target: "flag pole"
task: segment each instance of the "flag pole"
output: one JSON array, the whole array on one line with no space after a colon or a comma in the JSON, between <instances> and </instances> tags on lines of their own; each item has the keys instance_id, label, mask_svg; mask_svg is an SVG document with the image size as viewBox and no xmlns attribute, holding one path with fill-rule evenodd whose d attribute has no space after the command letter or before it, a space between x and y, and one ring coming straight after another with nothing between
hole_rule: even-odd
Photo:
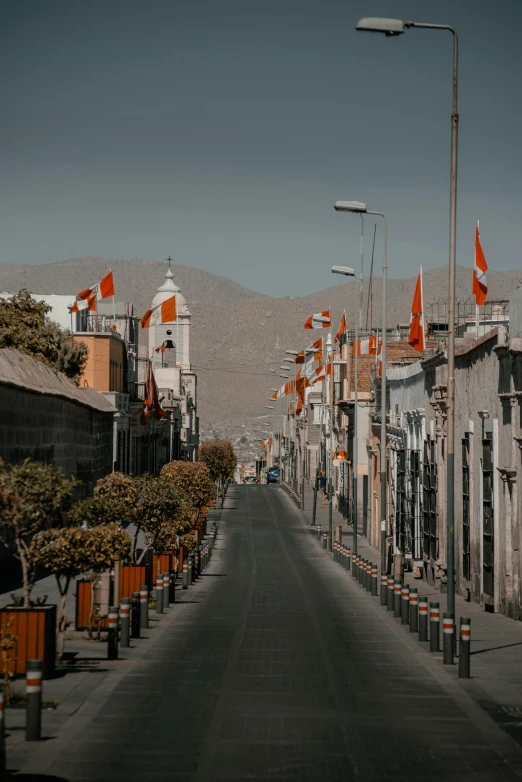
<instances>
[{"instance_id":1,"label":"flag pole","mask_svg":"<svg viewBox=\"0 0 522 782\"><path fill-rule=\"evenodd\" d=\"M420 268L420 278L421 300L421 320L423 339L423 351L425 348L425 323L424 310L423 287L423 280L422 265Z\"/></svg>"},{"instance_id":2,"label":"flag pole","mask_svg":"<svg viewBox=\"0 0 522 782\"><path fill-rule=\"evenodd\" d=\"M476 329L476 339L478 342L479 336L479 305L478 305L476 296L475 295L476 301L475 311ZM480 233L479 220L477 222L477 228L480 238ZM475 268L476 260L476 247L475 249L475 257L474 268ZM476 270L475 270L475 274L476 274Z\"/></svg>"},{"instance_id":3,"label":"flag pole","mask_svg":"<svg viewBox=\"0 0 522 782\"><path fill-rule=\"evenodd\" d=\"M114 325L116 325L115 323L116 319L115 306L115 294L113 293L112 297L113 313ZM112 264L109 268L111 275L112 273Z\"/></svg>"}]
</instances>

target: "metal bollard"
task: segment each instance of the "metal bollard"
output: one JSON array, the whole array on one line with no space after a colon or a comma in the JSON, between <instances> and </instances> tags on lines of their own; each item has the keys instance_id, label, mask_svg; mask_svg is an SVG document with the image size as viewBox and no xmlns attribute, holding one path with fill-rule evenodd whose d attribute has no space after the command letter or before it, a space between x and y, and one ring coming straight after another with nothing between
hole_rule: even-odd
<instances>
[{"instance_id":1,"label":"metal bollard","mask_svg":"<svg viewBox=\"0 0 522 782\"><path fill-rule=\"evenodd\" d=\"M409 585L403 583L401 591L401 624L406 625L409 623L409 594L410 592Z\"/></svg>"},{"instance_id":2,"label":"metal bollard","mask_svg":"<svg viewBox=\"0 0 522 782\"><path fill-rule=\"evenodd\" d=\"M371 592L372 596L377 596L378 592L378 575L377 566L373 565L371 567Z\"/></svg>"},{"instance_id":3,"label":"metal bollard","mask_svg":"<svg viewBox=\"0 0 522 782\"><path fill-rule=\"evenodd\" d=\"M148 629L149 625L148 604L149 597L147 584L141 586L140 591L140 627L144 629Z\"/></svg>"},{"instance_id":4,"label":"metal bollard","mask_svg":"<svg viewBox=\"0 0 522 782\"><path fill-rule=\"evenodd\" d=\"M409 616L410 632L418 632L418 592L416 588L410 588L409 595Z\"/></svg>"},{"instance_id":5,"label":"metal bollard","mask_svg":"<svg viewBox=\"0 0 522 782\"><path fill-rule=\"evenodd\" d=\"M338 545L337 541L334 540L333 545L333 558L334 562L337 562L337 557Z\"/></svg>"},{"instance_id":6,"label":"metal bollard","mask_svg":"<svg viewBox=\"0 0 522 782\"><path fill-rule=\"evenodd\" d=\"M443 613L443 665L454 665L454 645L455 641L454 634L454 619L452 613Z\"/></svg>"},{"instance_id":7,"label":"metal bollard","mask_svg":"<svg viewBox=\"0 0 522 782\"><path fill-rule=\"evenodd\" d=\"M108 636L107 659L110 660L114 660L118 659L118 629L119 611L117 606L109 607L108 622Z\"/></svg>"},{"instance_id":8,"label":"metal bollard","mask_svg":"<svg viewBox=\"0 0 522 782\"><path fill-rule=\"evenodd\" d=\"M169 604L170 582L170 578L169 573L162 573L163 583L163 606L164 610L169 608Z\"/></svg>"},{"instance_id":9,"label":"metal bollard","mask_svg":"<svg viewBox=\"0 0 522 782\"><path fill-rule=\"evenodd\" d=\"M393 604L394 616L398 618L401 616L401 589L402 585L400 580L394 580L394 600Z\"/></svg>"},{"instance_id":10,"label":"metal bollard","mask_svg":"<svg viewBox=\"0 0 522 782\"><path fill-rule=\"evenodd\" d=\"M364 561L362 557L358 557L357 562L357 577L356 577L359 584L363 583L362 582L362 575L363 563Z\"/></svg>"},{"instance_id":11,"label":"metal bollard","mask_svg":"<svg viewBox=\"0 0 522 782\"><path fill-rule=\"evenodd\" d=\"M372 567L373 567L371 562L369 562L368 561L366 570L366 574L367 586L366 584L367 591L371 593L372 587Z\"/></svg>"},{"instance_id":12,"label":"metal bollard","mask_svg":"<svg viewBox=\"0 0 522 782\"><path fill-rule=\"evenodd\" d=\"M380 583L380 605L385 606L387 602L387 581L388 579L386 574L381 574Z\"/></svg>"},{"instance_id":13,"label":"metal bollard","mask_svg":"<svg viewBox=\"0 0 522 782\"><path fill-rule=\"evenodd\" d=\"M427 596L419 596L418 601L418 620L419 642L428 642L428 600Z\"/></svg>"},{"instance_id":14,"label":"metal bollard","mask_svg":"<svg viewBox=\"0 0 522 782\"><path fill-rule=\"evenodd\" d=\"M140 592L133 592L131 600L131 638L136 639L140 638Z\"/></svg>"},{"instance_id":15,"label":"metal bollard","mask_svg":"<svg viewBox=\"0 0 522 782\"><path fill-rule=\"evenodd\" d=\"M351 550L348 546L346 550L346 555L345 568L350 574L351 570Z\"/></svg>"},{"instance_id":16,"label":"metal bollard","mask_svg":"<svg viewBox=\"0 0 522 782\"><path fill-rule=\"evenodd\" d=\"M156 605L155 614L163 614L163 575L158 575L156 579Z\"/></svg>"},{"instance_id":17,"label":"metal bollard","mask_svg":"<svg viewBox=\"0 0 522 782\"><path fill-rule=\"evenodd\" d=\"M194 556L194 571L196 581L199 578L200 572L200 570L199 549L197 549L194 553L193 558Z\"/></svg>"},{"instance_id":18,"label":"metal bollard","mask_svg":"<svg viewBox=\"0 0 522 782\"><path fill-rule=\"evenodd\" d=\"M130 645L130 598L122 598L120 602L120 623L121 627L120 638L120 644L122 648L128 648Z\"/></svg>"},{"instance_id":19,"label":"metal bollard","mask_svg":"<svg viewBox=\"0 0 522 782\"><path fill-rule=\"evenodd\" d=\"M175 586L176 576L177 570L171 570L169 576L170 574L169 585L169 602L173 604L175 603Z\"/></svg>"},{"instance_id":20,"label":"metal bollard","mask_svg":"<svg viewBox=\"0 0 522 782\"><path fill-rule=\"evenodd\" d=\"M187 590L189 586L189 581L188 564L187 560L183 560L183 584L182 586L183 590Z\"/></svg>"},{"instance_id":21,"label":"metal bollard","mask_svg":"<svg viewBox=\"0 0 522 782\"><path fill-rule=\"evenodd\" d=\"M440 612L439 603L432 602L430 605L430 652L440 652Z\"/></svg>"},{"instance_id":22,"label":"metal bollard","mask_svg":"<svg viewBox=\"0 0 522 782\"><path fill-rule=\"evenodd\" d=\"M460 619L460 633L459 656L459 669L458 674L459 678L470 678L470 619L462 617Z\"/></svg>"},{"instance_id":23,"label":"metal bollard","mask_svg":"<svg viewBox=\"0 0 522 782\"><path fill-rule=\"evenodd\" d=\"M195 584L194 563L193 555L189 553L188 560L189 582L190 585Z\"/></svg>"},{"instance_id":24,"label":"metal bollard","mask_svg":"<svg viewBox=\"0 0 522 782\"><path fill-rule=\"evenodd\" d=\"M388 575L387 580L387 611L393 611L394 603L394 580L393 575Z\"/></svg>"},{"instance_id":25,"label":"metal bollard","mask_svg":"<svg viewBox=\"0 0 522 782\"><path fill-rule=\"evenodd\" d=\"M29 660L27 663L26 680L26 718L25 735L26 741L37 741L41 740L41 717L42 695L42 670L43 664L41 660Z\"/></svg>"},{"instance_id":26,"label":"metal bollard","mask_svg":"<svg viewBox=\"0 0 522 782\"><path fill-rule=\"evenodd\" d=\"M4 692L2 687L0 685L0 781L3 782L6 778L6 761L5 738L5 725L4 702Z\"/></svg>"},{"instance_id":27,"label":"metal bollard","mask_svg":"<svg viewBox=\"0 0 522 782\"><path fill-rule=\"evenodd\" d=\"M357 564L356 566L357 555L355 551L352 555L351 560L351 569L352 577L355 578L356 576L356 570Z\"/></svg>"},{"instance_id":28,"label":"metal bollard","mask_svg":"<svg viewBox=\"0 0 522 782\"><path fill-rule=\"evenodd\" d=\"M317 525L316 530L316 531L317 540L320 541L322 540L321 530L322 531L321 525Z\"/></svg>"},{"instance_id":29,"label":"metal bollard","mask_svg":"<svg viewBox=\"0 0 522 782\"><path fill-rule=\"evenodd\" d=\"M326 533L324 533L322 537L322 546L324 550L327 550L328 546L328 534Z\"/></svg>"}]
</instances>

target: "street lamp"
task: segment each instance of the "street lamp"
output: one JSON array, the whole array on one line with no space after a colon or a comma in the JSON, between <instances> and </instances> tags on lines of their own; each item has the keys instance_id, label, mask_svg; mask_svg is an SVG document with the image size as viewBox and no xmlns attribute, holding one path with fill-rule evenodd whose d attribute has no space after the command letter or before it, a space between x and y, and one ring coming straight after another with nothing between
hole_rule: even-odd
<instances>
[{"instance_id":1,"label":"street lamp","mask_svg":"<svg viewBox=\"0 0 522 782\"><path fill-rule=\"evenodd\" d=\"M452 26L371 17L361 19L356 26L357 30L383 33L388 36L402 34L406 28L423 28L450 31L453 36L453 61L450 172L450 221L449 244L448 317L448 339L447 416L447 612L455 616L454 512L455 468L454 464L455 444L455 393L454 389L455 345L455 297L457 177L458 121L457 99L458 91L458 34Z\"/></svg>"},{"instance_id":2,"label":"street lamp","mask_svg":"<svg viewBox=\"0 0 522 782\"><path fill-rule=\"evenodd\" d=\"M387 498L386 481L386 418L387 374L386 364L387 292L387 223L386 216L381 212L367 210L365 203L358 201L338 201L335 205L335 211L363 214L368 214L382 217L384 221L382 290L382 321L381 356L382 368L381 391L381 446L380 469L381 505L381 572L386 574L387 568L386 545L386 502ZM356 344L355 358L357 362L357 346ZM356 532L354 528L354 541ZM358 318L356 313L356 323Z\"/></svg>"},{"instance_id":3,"label":"street lamp","mask_svg":"<svg viewBox=\"0 0 522 782\"><path fill-rule=\"evenodd\" d=\"M285 353L289 355L292 355L297 356L299 352L300 351L292 350L286 350Z\"/></svg>"},{"instance_id":4,"label":"street lamp","mask_svg":"<svg viewBox=\"0 0 522 782\"><path fill-rule=\"evenodd\" d=\"M290 368L286 366L280 366L279 369L285 372L288 372Z\"/></svg>"},{"instance_id":5,"label":"street lamp","mask_svg":"<svg viewBox=\"0 0 522 782\"><path fill-rule=\"evenodd\" d=\"M352 545L354 556L357 552L358 503L358 424L357 420L358 414L358 336L359 292L357 284L356 287L355 326L355 347L354 370L354 412L353 435L352 474L353 530L353 545ZM341 266L333 266L331 269L332 273L339 274L348 277L356 277L355 271L351 267Z\"/></svg>"}]
</instances>

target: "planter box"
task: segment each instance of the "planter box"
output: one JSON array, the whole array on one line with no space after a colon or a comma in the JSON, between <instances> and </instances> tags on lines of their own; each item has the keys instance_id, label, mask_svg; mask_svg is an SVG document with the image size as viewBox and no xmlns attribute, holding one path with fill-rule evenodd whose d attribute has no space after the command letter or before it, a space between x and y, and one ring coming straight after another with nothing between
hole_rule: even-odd
<instances>
[{"instance_id":1,"label":"planter box","mask_svg":"<svg viewBox=\"0 0 522 782\"><path fill-rule=\"evenodd\" d=\"M155 584L157 575L160 574L169 572L173 569L174 555L170 554L165 554L160 556L154 555L153 560L152 575L153 581L154 586Z\"/></svg>"},{"instance_id":2,"label":"planter box","mask_svg":"<svg viewBox=\"0 0 522 782\"><path fill-rule=\"evenodd\" d=\"M75 625L76 630L81 631L88 629L91 610L93 611L92 622L92 629L95 633L99 626L105 630L108 626L108 617L98 620L95 607L92 604L92 591L94 582L88 579L80 579L76 581L76 602Z\"/></svg>"},{"instance_id":3,"label":"planter box","mask_svg":"<svg viewBox=\"0 0 522 782\"><path fill-rule=\"evenodd\" d=\"M132 593L140 591L141 585L148 583L147 574L147 569L145 565L126 565L120 567L120 598L132 598Z\"/></svg>"},{"instance_id":4,"label":"planter box","mask_svg":"<svg viewBox=\"0 0 522 782\"><path fill-rule=\"evenodd\" d=\"M28 660L42 660L43 666L43 679L51 679L55 674L57 606L52 604L27 608L10 606L0 609L0 625L3 629L8 621L12 621L8 630L18 637L13 648L7 652L12 663L10 669L15 675L22 675L26 673Z\"/></svg>"}]
</instances>

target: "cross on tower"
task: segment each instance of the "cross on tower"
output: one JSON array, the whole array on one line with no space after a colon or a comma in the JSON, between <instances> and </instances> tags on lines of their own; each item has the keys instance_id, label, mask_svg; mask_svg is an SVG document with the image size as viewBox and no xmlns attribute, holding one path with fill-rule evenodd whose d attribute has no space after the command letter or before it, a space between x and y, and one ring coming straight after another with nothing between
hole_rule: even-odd
<instances>
[{"instance_id":1,"label":"cross on tower","mask_svg":"<svg viewBox=\"0 0 522 782\"><path fill-rule=\"evenodd\" d=\"M166 259L168 263L168 267L170 271L170 266L171 262L173 259L172 260L169 253L169 257Z\"/></svg>"}]
</instances>

